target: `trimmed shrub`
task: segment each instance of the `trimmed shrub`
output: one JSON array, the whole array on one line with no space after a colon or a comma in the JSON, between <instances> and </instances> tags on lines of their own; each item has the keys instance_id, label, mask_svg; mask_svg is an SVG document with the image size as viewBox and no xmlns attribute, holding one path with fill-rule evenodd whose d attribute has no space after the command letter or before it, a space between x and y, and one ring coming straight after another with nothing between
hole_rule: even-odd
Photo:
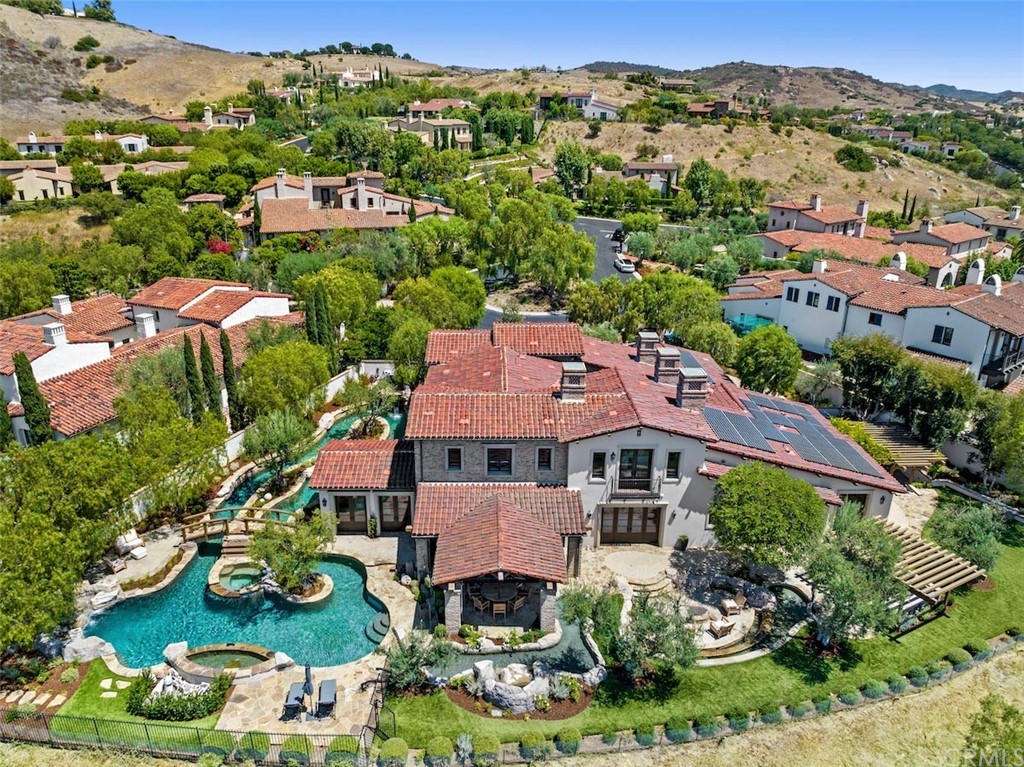
<instances>
[{"instance_id":1,"label":"trimmed shrub","mask_svg":"<svg viewBox=\"0 0 1024 767\"><path fill-rule=\"evenodd\" d=\"M235 742L234 738L230 733L216 730L200 730L199 733L202 743L200 750L200 754L209 754L224 758L228 757L235 749Z\"/></svg>"},{"instance_id":2,"label":"trimmed shrub","mask_svg":"<svg viewBox=\"0 0 1024 767\"><path fill-rule=\"evenodd\" d=\"M556 744L559 751L565 754L573 754L577 752L580 746L582 739L581 733L577 728L571 727L566 727L559 731L556 736Z\"/></svg>"},{"instance_id":3,"label":"trimmed shrub","mask_svg":"<svg viewBox=\"0 0 1024 767\"><path fill-rule=\"evenodd\" d=\"M783 714L780 708L776 708L772 709L767 709L760 712L760 721L765 724L768 725L780 724L783 720Z\"/></svg>"},{"instance_id":4,"label":"trimmed shrub","mask_svg":"<svg viewBox=\"0 0 1024 767\"><path fill-rule=\"evenodd\" d=\"M449 738L442 736L433 737L428 743L424 755L424 764L428 767L441 767L449 764L454 753L454 746L452 742Z\"/></svg>"},{"instance_id":5,"label":"trimmed shrub","mask_svg":"<svg viewBox=\"0 0 1024 767\"><path fill-rule=\"evenodd\" d=\"M149 719L167 721L189 721L206 717L221 709L225 703L233 678L223 673L216 676L206 691L181 695L159 695L151 700L147 699L157 683L151 673L146 670L131 682L126 695L126 709L128 713Z\"/></svg>"},{"instance_id":6,"label":"trimmed shrub","mask_svg":"<svg viewBox=\"0 0 1024 767\"><path fill-rule=\"evenodd\" d=\"M958 648L947 654L946 658L957 672L965 670L970 666L972 659L972 654L963 649Z\"/></svg>"},{"instance_id":7,"label":"trimmed shrub","mask_svg":"<svg viewBox=\"0 0 1024 767\"><path fill-rule=\"evenodd\" d=\"M76 667L68 667L61 672L59 679L62 684L70 684L78 680L79 676L79 669Z\"/></svg>"},{"instance_id":8,"label":"trimmed shrub","mask_svg":"<svg viewBox=\"0 0 1024 767\"><path fill-rule=\"evenodd\" d=\"M852 687L847 687L839 692L838 697L841 702L847 705L853 705L860 701L860 692L856 689Z\"/></svg>"},{"instance_id":9,"label":"trimmed shrub","mask_svg":"<svg viewBox=\"0 0 1024 767\"><path fill-rule=\"evenodd\" d=\"M1024 636L1024 634L1019 626L1014 625L1008 628L1005 633L1012 638L1016 639L1017 637Z\"/></svg>"},{"instance_id":10,"label":"trimmed shrub","mask_svg":"<svg viewBox=\"0 0 1024 767\"><path fill-rule=\"evenodd\" d=\"M788 711L790 716L795 719L803 718L810 711L810 707L806 704L802 702L788 706Z\"/></svg>"},{"instance_id":11,"label":"trimmed shrub","mask_svg":"<svg viewBox=\"0 0 1024 767\"><path fill-rule=\"evenodd\" d=\"M303 735L292 735L285 739L280 748L279 755L279 761L286 763L294 763L300 765L308 765L315 750L312 741L307 737Z\"/></svg>"},{"instance_id":12,"label":"trimmed shrub","mask_svg":"<svg viewBox=\"0 0 1024 767\"><path fill-rule=\"evenodd\" d=\"M481 734L473 737L473 764L477 767L490 767L496 764L501 752L501 744L497 737L489 734Z\"/></svg>"},{"instance_id":13,"label":"trimmed shrub","mask_svg":"<svg viewBox=\"0 0 1024 767\"><path fill-rule=\"evenodd\" d=\"M951 669L951 665L948 661L942 660L930 662L926 668L928 675L931 679L940 679L946 675Z\"/></svg>"},{"instance_id":14,"label":"trimmed shrub","mask_svg":"<svg viewBox=\"0 0 1024 767\"><path fill-rule=\"evenodd\" d=\"M237 745L236 756L240 761L251 760L257 763L263 761L267 757L271 745L269 735L261 732L251 732L242 736L239 740Z\"/></svg>"},{"instance_id":15,"label":"trimmed shrub","mask_svg":"<svg viewBox=\"0 0 1024 767\"><path fill-rule=\"evenodd\" d=\"M388 739L381 747L378 756L378 764L382 767L403 767L408 759L409 749L408 745L405 740L396 737Z\"/></svg>"},{"instance_id":16,"label":"trimmed shrub","mask_svg":"<svg viewBox=\"0 0 1024 767\"><path fill-rule=\"evenodd\" d=\"M827 714L831 712L832 708L832 697L827 695L824 696L820 695L815 697L813 701L816 712L820 714Z\"/></svg>"},{"instance_id":17,"label":"trimmed shrub","mask_svg":"<svg viewBox=\"0 0 1024 767\"><path fill-rule=\"evenodd\" d=\"M927 685L929 678L929 673L925 668L918 666L914 666L909 671L907 675L911 683L916 687L923 687Z\"/></svg>"},{"instance_id":18,"label":"trimmed shrub","mask_svg":"<svg viewBox=\"0 0 1024 767\"><path fill-rule=\"evenodd\" d=\"M342 735L333 739L328 746L325 758L325 762L329 764L353 764L357 763L359 755L359 742L354 736Z\"/></svg>"},{"instance_id":19,"label":"trimmed shrub","mask_svg":"<svg viewBox=\"0 0 1024 767\"><path fill-rule=\"evenodd\" d=\"M612 729L608 729L610 730L605 730L602 734L602 742L606 745L612 745L616 743L619 739L619 735L617 731Z\"/></svg>"},{"instance_id":20,"label":"trimmed shrub","mask_svg":"<svg viewBox=\"0 0 1024 767\"><path fill-rule=\"evenodd\" d=\"M719 729L719 724L716 718L708 714L699 714L694 721L694 725L697 732L701 737L711 737L717 733Z\"/></svg>"},{"instance_id":21,"label":"trimmed shrub","mask_svg":"<svg viewBox=\"0 0 1024 767\"><path fill-rule=\"evenodd\" d=\"M547 743L544 737L539 732L531 731L525 734L520 743L519 750L522 758L528 761L542 760L546 758L547 754Z\"/></svg>"},{"instance_id":22,"label":"trimmed shrub","mask_svg":"<svg viewBox=\"0 0 1024 767\"><path fill-rule=\"evenodd\" d=\"M649 747L654 745L655 739L655 730L653 725L649 724L644 724L637 727L634 734L637 743L643 747Z\"/></svg>"},{"instance_id":23,"label":"trimmed shrub","mask_svg":"<svg viewBox=\"0 0 1024 767\"><path fill-rule=\"evenodd\" d=\"M892 692L898 694L905 691L908 683L906 677L898 674L893 674L888 679L888 686Z\"/></svg>"},{"instance_id":24,"label":"trimmed shrub","mask_svg":"<svg viewBox=\"0 0 1024 767\"><path fill-rule=\"evenodd\" d=\"M736 732L742 732L748 730L751 724L750 712L740 709L733 709L726 715L728 720L729 727Z\"/></svg>"},{"instance_id":25,"label":"trimmed shrub","mask_svg":"<svg viewBox=\"0 0 1024 767\"><path fill-rule=\"evenodd\" d=\"M861 691L864 697L871 699L878 699L885 696L889 689L887 684L874 679L870 679L862 686Z\"/></svg>"},{"instance_id":26,"label":"trimmed shrub","mask_svg":"<svg viewBox=\"0 0 1024 767\"><path fill-rule=\"evenodd\" d=\"M689 721L681 717L672 717L665 723L665 734L668 740L673 743L688 742L694 739L694 732L690 725Z\"/></svg>"},{"instance_id":27,"label":"trimmed shrub","mask_svg":"<svg viewBox=\"0 0 1024 767\"><path fill-rule=\"evenodd\" d=\"M982 661L986 660L992 655L992 651L987 642L977 641L970 641L964 648L975 660Z\"/></svg>"}]
</instances>

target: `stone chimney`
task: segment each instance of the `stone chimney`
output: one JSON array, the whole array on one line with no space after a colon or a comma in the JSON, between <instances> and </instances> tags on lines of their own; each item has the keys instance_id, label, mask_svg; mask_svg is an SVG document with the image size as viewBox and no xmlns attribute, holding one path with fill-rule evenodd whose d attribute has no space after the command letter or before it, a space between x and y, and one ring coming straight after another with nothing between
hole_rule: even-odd
<instances>
[{"instance_id":1,"label":"stone chimney","mask_svg":"<svg viewBox=\"0 0 1024 767\"><path fill-rule=\"evenodd\" d=\"M823 260L815 260L812 265L812 273L820 274L828 271L828 264L827 260L821 259Z\"/></svg>"},{"instance_id":2,"label":"stone chimney","mask_svg":"<svg viewBox=\"0 0 1024 767\"><path fill-rule=\"evenodd\" d=\"M703 411L706 403L709 390L706 371L700 367L688 367L681 369L677 384L676 403L677 407Z\"/></svg>"},{"instance_id":3,"label":"stone chimney","mask_svg":"<svg viewBox=\"0 0 1024 767\"><path fill-rule=\"evenodd\" d=\"M1001 277L997 274L992 274L986 279L982 285L982 291L997 296L1001 296L1002 284Z\"/></svg>"},{"instance_id":4,"label":"stone chimney","mask_svg":"<svg viewBox=\"0 0 1024 767\"><path fill-rule=\"evenodd\" d=\"M67 315L72 313L72 308L69 296L61 294L52 297L52 305L54 310L61 315Z\"/></svg>"},{"instance_id":5,"label":"stone chimney","mask_svg":"<svg viewBox=\"0 0 1024 767\"><path fill-rule=\"evenodd\" d=\"M208 106L205 106L203 112L203 121L206 125L211 126L213 125L213 114L212 107Z\"/></svg>"},{"instance_id":6,"label":"stone chimney","mask_svg":"<svg viewBox=\"0 0 1024 767\"><path fill-rule=\"evenodd\" d=\"M982 285L985 280L985 262L982 258L978 258L969 267L965 281L965 285Z\"/></svg>"},{"instance_id":7,"label":"stone chimney","mask_svg":"<svg viewBox=\"0 0 1024 767\"><path fill-rule=\"evenodd\" d=\"M889 263L889 267L902 271L906 271L907 265L907 253L900 251L894 254Z\"/></svg>"},{"instance_id":8,"label":"stone chimney","mask_svg":"<svg viewBox=\"0 0 1024 767\"><path fill-rule=\"evenodd\" d=\"M67 344L67 339L65 327L61 322L55 322L43 325L43 337L44 343L53 346L62 346Z\"/></svg>"},{"instance_id":9,"label":"stone chimney","mask_svg":"<svg viewBox=\"0 0 1024 767\"><path fill-rule=\"evenodd\" d=\"M680 364L681 358L679 349L675 347L657 347L655 357L655 380L659 383L669 384L675 386L677 385L681 366Z\"/></svg>"},{"instance_id":10,"label":"stone chimney","mask_svg":"<svg viewBox=\"0 0 1024 767\"><path fill-rule=\"evenodd\" d=\"M365 179L360 177L356 181L356 195L357 209L362 211L368 209L368 197L365 183Z\"/></svg>"},{"instance_id":11,"label":"stone chimney","mask_svg":"<svg viewBox=\"0 0 1024 767\"><path fill-rule=\"evenodd\" d=\"M932 220L929 218L924 218L921 222L919 229L920 233L932 233L933 224Z\"/></svg>"},{"instance_id":12,"label":"stone chimney","mask_svg":"<svg viewBox=\"0 0 1024 767\"><path fill-rule=\"evenodd\" d=\"M1019 220L1021 213L1021 206L1016 205L1011 207L1009 215L1008 220L1013 221Z\"/></svg>"},{"instance_id":13,"label":"stone chimney","mask_svg":"<svg viewBox=\"0 0 1024 767\"><path fill-rule=\"evenodd\" d=\"M279 199L283 199L285 194L285 169L280 167L276 173L275 186L275 197Z\"/></svg>"},{"instance_id":14,"label":"stone chimney","mask_svg":"<svg viewBox=\"0 0 1024 767\"><path fill-rule=\"evenodd\" d=\"M136 333L139 339L144 339L152 337L157 334L154 316L152 313L144 313L135 316Z\"/></svg>"},{"instance_id":15,"label":"stone chimney","mask_svg":"<svg viewBox=\"0 0 1024 767\"><path fill-rule=\"evenodd\" d=\"M303 173L303 185L304 193L306 198L312 207L313 201L313 188L311 172L307 171Z\"/></svg>"},{"instance_id":16,"label":"stone chimney","mask_svg":"<svg viewBox=\"0 0 1024 767\"><path fill-rule=\"evenodd\" d=\"M821 211L821 194L812 194L810 198L810 202L811 208L815 211Z\"/></svg>"},{"instance_id":17,"label":"stone chimney","mask_svg":"<svg viewBox=\"0 0 1024 767\"><path fill-rule=\"evenodd\" d=\"M655 364L656 348L660 340L657 333L650 331L638 331L636 336L635 345L635 351L637 360L642 363L651 364Z\"/></svg>"},{"instance_id":18,"label":"stone chimney","mask_svg":"<svg viewBox=\"0 0 1024 767\"><path fill-rule=\"evenodd\" d=\"M562 402L584 402L586 390L586 379L587 371L584 363L576 361L562 362L562 369L560 389L560 394Z\"/></svg>"}]
</instances>

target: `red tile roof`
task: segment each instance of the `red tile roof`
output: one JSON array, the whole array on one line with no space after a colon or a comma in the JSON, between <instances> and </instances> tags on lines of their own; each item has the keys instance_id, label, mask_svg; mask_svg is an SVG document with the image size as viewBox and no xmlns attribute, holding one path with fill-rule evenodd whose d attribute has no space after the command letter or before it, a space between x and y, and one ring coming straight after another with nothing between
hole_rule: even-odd
<instances>
[{"instance_id":1,"label":"red tile roof","mask_svg":"<svg viewBox=\"0 0 1024 767\"><path fill-rule=\"evenodd\" d=\"M413 447L411 443L397 440L345 440L329 441L318 454L309 485L312 489L374 489L411 490L415 487Z\"/></svg>"},{"instance_id":2,"label":"red tile roof","mask_svg":"<svg viewBox=\"0 0 1024 767\"><path fill-rule=\"evenodd\" d=\"M566 578L566 566L561 536L537 515L526 511L500 496L492 496L476 508L458 519L438 536L432 575L435 583L444 584L491 574L515 575L549 582L563 582Z\"/></svg>"},{"instance_id":3,"label":"red tile roof","mask_svg":"<svg viewBox=\"0 0 1024 767\"><path fill-rule=\"evenodd\" d=\"M142 355L155 354L163 349L180 345L185 334L190 336L197 356L200 346L200 334L206 335L214 360L215 369L219 370L222 366L219 342L219 330L200 324L166 331L147 339L142 339L116 348L110 358L67 374L40 383L40 389L51 408L51 423L56 432L69 437L96 427L116 418L113 402L122 393L117 373ZM241 365L248 353L248 328L265 320L259 317L226 330L232 347L235 365ZM285 317L265 319L272 323L301 324L301 315L292 314Z\"/></svg>"},{"instance_id":4,"label":"red tile roof","mask_svg":"<svg viewBox=\"0 0 1024 767\"><path fill-rule=\"evenodd\" d=\"M522 392L553 391L558 388L561 372L561 364L544 358L522 354L509 347L495 347L488 344L473 353L474 365L470 368L459 363L459 357L450 364L440 363L430 370L430 380L417 389L418 392Z\"/></svg>"},{"instance_id":5,"label":"red tile roof","mask_svg":"<svg viewBox=\"0 0 1024 767\"><path fill-rule=\"evenodd\" d=\"M864 217L859 215L854 211L838 206L824 206L818 211L809 208L802 211L803 215L824 224L833 224L852 221L862 221Z\"/></svg>"},{"instance_id":6,"label":"red tile roof","mask_svg":"<svg viewBox=\"0 0 1024 767\"><path fill-rule=\"evenodd\" d=\"M473 329L471 330L434 330L429 334L426 348L425 361L428 365L446 362L474 348L490 346L490 331L485 329Z\"/></svg>"},{"instance_id":7,"label":"red tile roof","mask_svg":"<svg viewBox=\"0 0 1024 767\"><path fill-rule=\"evenodd\" d=\"M254 192L269 188L273 188L276 184L277 176L270 176L259 181L250 188L250 192ZM289 174L285 174L284 179L285 185L300 189L304 189L304 182L302 177Z\"/></svg>"},{"instance_id":8,"label":"red tile roof","mask_svg":"<svg viewBox=\"0 0 1024 767\"><path fill-rule=\"evenodd\" d=\"M44 342L43 326L0 319L0 374L14 375L13 355L19 352L24 353L30 362L42 356L56 347ZM65 329L66 340L69 344L82 343L108 343L109 339L94 334Z\"/></svg>"},{"instance_id":9,"label":"red tile roof","mask_svg":"<svg viewBox=\"0 0 1024 767\"><path fill-rule=\"evenodd\" d=\"M896 252L904 252L910 257L931 267L941 268L954 259L946 254L946 249L940 246L911 243L898 244L831 233L820 233L797 230L782 230L753 236L761 237L776 242L797 253L805 253L818 249L828 251L834 251L846 259L873 266L877 265L882 258L891 258Z\"/></svg>"},{"instance_id":10,"label":"red tile roof","mask_svg":"<svg viewBox=\"0 0 1024 767\"><path fill-rule=\"evenodd\" d=\"M7 411L9 416L13 418L16 417L23 416L25 412L23 405L20 403L16 403L12 402L7 404Z\"/></svg>"},{"instance_id":11,"label":"red tile roof","mask_svg":"<svg viewBox=\"0 0 1024 767\"><path fill-rule=\"evenodd\" d=\"M61 315L51 307L10 318L12 321L16 321L45 316L53 319L48 321L62 322L67 330L80 332L97 336L130 327L135 323L126 316L129 311L128 303L113 293L72 302L70 314Z\"/></svg>"},{"instance_id":12,"label":"red tile roof","mask_svg":"<svg viewBox=\"0 0 1024 767\"><path fill-rule=\"evenodd\" d=\"M513 323L499 322L494 324L492 331L494 345L507 346L523 353L538 356L577 357L583 354L582 335L578 324L569 322L547 323Z\"/></svg>"},{"instance_id":13,"label":"red tile roof","mask_svg":"<svg viewBox=\"0 0 1024 767\"><path fill-rule=\"evenodd\" d=\"M180 311L178 317L212 323L220 323L254 299L261 298L268 298L291 299L288 294L257 291L219 290L214 290Z\"/></svg>"},{"instance_id":14,"label":"red tile roof","mask_svg":"<svg viewBox=\"0 0 1024 767\"><path fill-rule=\"evenodd\" d=\"M406 212L385 213L382 209L354 210L347 208L310 208L307 198L294 198L276 199L272 198L263 201L261 211L261 233L266 234L321 232L344 228L361 229L391 229L409 225L409 218ZM376 193L392 199L396 199L415 206L418 219L436 214L453 215L454 211L442 205L390 195L375 190Z\"/></svg>"},{"instance_id":15,"label":"red tile roof","mask_svg":"<svg viewBox=\"0 0 1024 767\"><path fill-rule=\"evenodd\" d=\"M194 194L187 197L182 201L185 203L223 203L226 198L224 194L204 193Z\"/></svg>"},{"instance_id":16,"label":"red tile roof","mask_svg":"<svg viewBox=\"0 0 1024 767\"><path fill-rule=\"evenodd\" d=\"M497 497L528 513L538 516L545 526L562 535L582 535L585 531L585 521L580 490L558 486L541 486L529 483L436 483L420 482L417 486L416 506L412 534L431 536L438 535L489 499Z\"/></svg>"},{"instance_id":17,"label":"red tile roof","mask_svg":"<svg viewBox=\"0 0 1024 767\"><path fill-rule=\"evenodd\" d=\"M798 282L815 280L849 296L855 296L874 289L880 284L923 285L925 280L911 273L893 268L882 268L842 262L826 264L826 271L801 274L786 278L785 282Z\"/></svg>"},{"instance_id":18,"label":"red tile roof","mask_svg":"<svg viewBox=\"0 0 1024 767\"><path fill-rule=\"evenodd\" d=\"M895 283L888 283L883 281L852 299L850 304L892 314L904 314L907 308L916 307L941 306L950 304L954 299L950 292L926 286Z\"/></svg>"},{"instance_id":19,"label":"red tile roof","mask_svg":"<svg viewBox=\"0 0 1024 767\"><path fill-rule=\"evenodd\" d=\"M1000 296L987 292L977 285L964 285L949 291L954 297L952 306L962 313L988 325L1016 336L1024 336L1024 284L1017 282L1003 282Z\"/></svg>"},{"instance_id":20,"label":"red tile roof","mask_svg":"<svg viewBox=\"0 0 1024 767\"><path fill-rule=\"evenodd\" d=\"M979 229L963 222L955 222L957 223L946 224L933 227L930 233L933 236L953 244L957 244L977 239L988 239L991 235L984 230Z\"/></svg>"},{"instance_id":21,"label":"red tile roof","mask_svg":"<svg viewBox=\"0 0 1024 767\"><path fill-rule=\"evenodd\" d=\"M215 288L242 288L249 290L250 286L245 283L192 278L166 277L138 292L127 301L129 305L175 310L179 310L184 306L195 300L205 292Z\"/></svg>"}]
</instances>

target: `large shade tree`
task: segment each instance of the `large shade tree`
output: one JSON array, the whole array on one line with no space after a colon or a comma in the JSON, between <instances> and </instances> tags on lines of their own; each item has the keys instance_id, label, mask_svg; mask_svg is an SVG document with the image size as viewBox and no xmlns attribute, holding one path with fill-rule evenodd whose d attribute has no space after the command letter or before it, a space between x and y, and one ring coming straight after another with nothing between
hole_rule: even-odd
<instances>
[{"instance_id":1,"label":"large shade tree","mask_svg":"<svg viewBox=\"0 0 1024 767\"><path fill-rule=\"evenodd\" d=\"M792 389L800 368L801 358L800 349L793 337L781 327L774 325L770 325L757 328L740 341L736 353L735 366L744 387L770 393L784 393Z\"/></svg>"}]
</instances>

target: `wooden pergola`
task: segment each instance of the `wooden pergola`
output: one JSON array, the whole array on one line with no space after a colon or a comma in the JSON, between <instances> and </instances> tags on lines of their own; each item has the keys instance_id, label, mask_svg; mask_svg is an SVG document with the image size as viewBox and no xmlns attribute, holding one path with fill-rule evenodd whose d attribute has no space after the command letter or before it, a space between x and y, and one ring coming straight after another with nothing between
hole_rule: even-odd
<instances>
[{"instance_id":1,"label":"wooden pergola","mask_svg":"<svg viewBox=\"0 0 1024 767\"><path fill-rule=\"evenodd\" d=\"M895 456L897 464L904 472L909 477L914 470L924 472L936 462L945 463L945 456L941 453L931 449L924 445L903 426L892 424L880 424L864 422L863 426L867 434L891 452Z\"/></svg>"},{"instance_id":2,"label":"wooden pergola","mask_svg":"<svg viewBox=\"0 0 1024 767\"><path fill-rule=\"evenodd\" d=\"M896 568L896 577L916 596L933 606L947 599L950 593L956 589L985 579L987 574L984 570L940 547L922 539L918 532L897 525L889 521L880 521L884 529L899 541L901 548L901 556Z\"/></svg>"}]
</instances>

